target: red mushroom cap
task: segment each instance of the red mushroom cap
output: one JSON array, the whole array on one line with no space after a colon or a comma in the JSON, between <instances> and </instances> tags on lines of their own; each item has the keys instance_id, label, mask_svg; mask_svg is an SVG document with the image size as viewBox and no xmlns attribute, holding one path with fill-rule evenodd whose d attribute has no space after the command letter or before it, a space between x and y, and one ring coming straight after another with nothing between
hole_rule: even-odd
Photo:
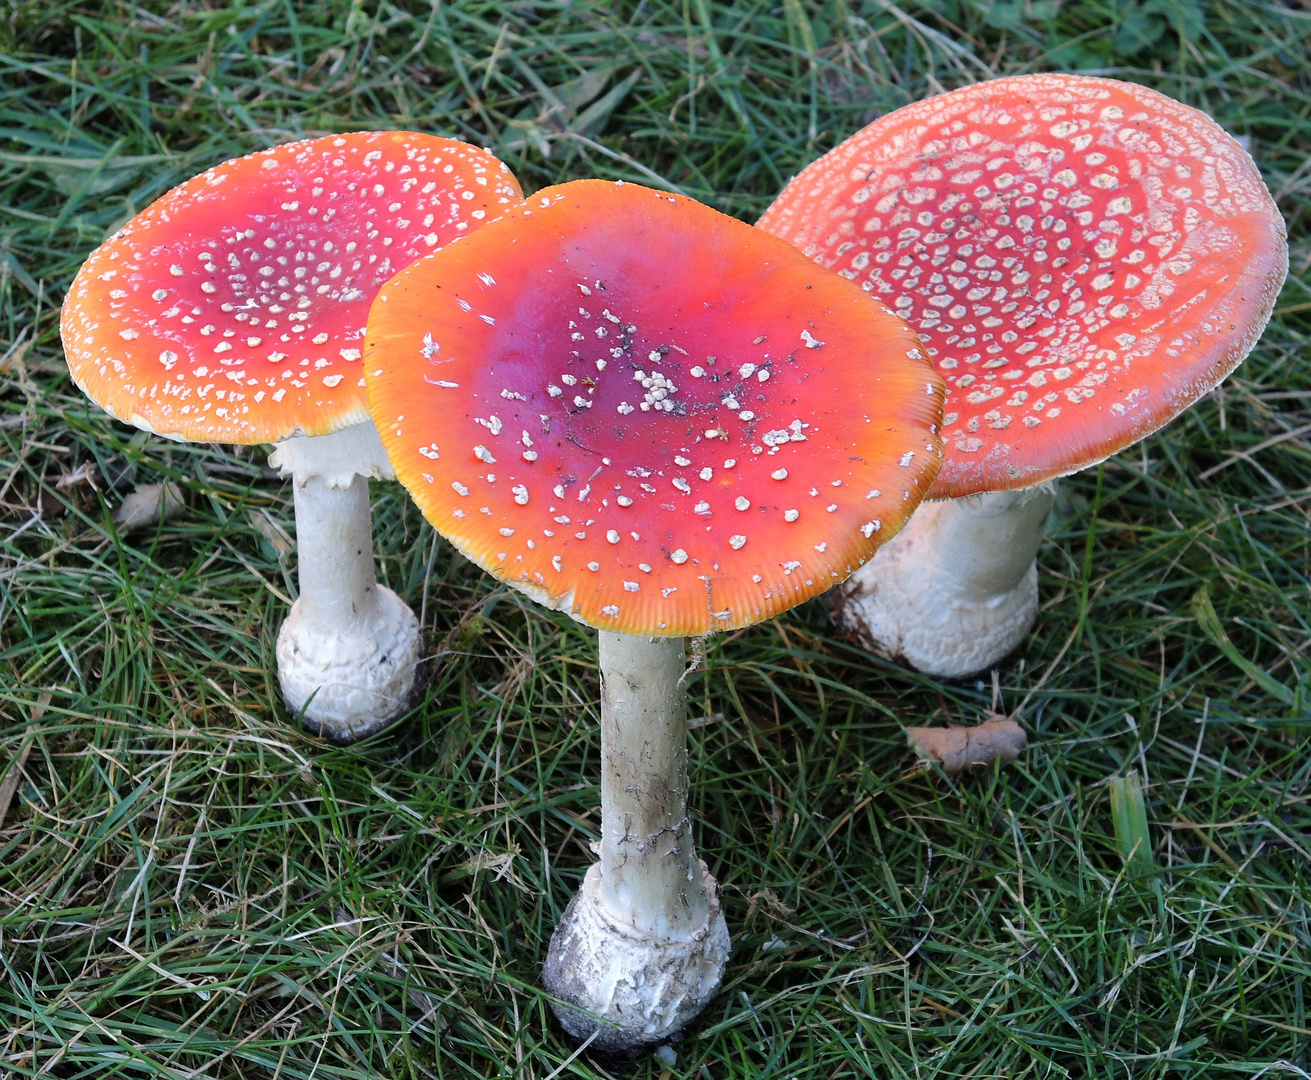
<instances>
[{"instance_id":1,"label":"red mushroom cap","mask_svg":"<svg viewBox=\"0 0 1311 1080\"><path fill-rule=\"evenodd\" d=\"M1023 488L1094 464L1164 425L1229 374L1250 351L1266 323L1288 266L1284 224L1249 155L1207 115L1139 85L1072 75L1029 75L986 82L926 100L884 116L799 173L758 223L890 304L919 330L948 388L943 430L946 461L929 497L951 497L993 490Z\"/></svg>"},{"instance_id":2,"label":"red mushroom cap","mask_svg":"<svg viewBox=\"0 0 1311 1080\"><path fill-rule=\"evenodd\" d=\"M521 199L519 186L506 167L487 151L455 141L411 132L361 132L282 145L220 164L165 194L91 254L75 279L62 310L61 331L70 370L79 387L113 416L170 438L249 444L331 432L368 419L360 359L368 309L378 289L392 274Z\"/></svg>"},{"instance_id":3,"label":"red mushroom cap","mask_svg":"<svg viewBox=\"0 0 1311 1080\"><path fill-rule=\"evenodd\" d=\"M396 472L430 522L474 562L538 600L595 627L626 633L677 636L751 625L823 591L867 560L908 516L938 471L941 386L910 327L859 288L814 266L791 246L691 200L621 183L578 181L543 190L480 232L408 268L384 287L370 314L365 360L371 410Z\"/></svg>"}]
</instances>

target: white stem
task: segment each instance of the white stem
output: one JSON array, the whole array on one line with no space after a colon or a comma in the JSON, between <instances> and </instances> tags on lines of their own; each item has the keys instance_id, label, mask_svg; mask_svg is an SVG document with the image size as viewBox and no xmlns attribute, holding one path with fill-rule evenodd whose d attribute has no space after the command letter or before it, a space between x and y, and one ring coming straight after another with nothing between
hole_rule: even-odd
<instances>
[{"instance_id":1,"label":"white stem","mask_svg":"<svg viewBox=\"0 0 1311 1080\"><path fill-rule=\"evenodd\" d=\"M688 785L686 703L682 682L686 661L683 638L649 639L601 631L599 637L601 688L601 800L602 822L600 900L609 916L659 940L686 940L706 924L707 898L693 844L687 810Z\"/></svg>"},{"instance_id":2,"label":"white stem","mask_svg":"<svg viewBox=\"0 0 1311 1080\"><path fill-rule=\"evenodd\" d=\"M936 517L932 546L926 554L924 569L932 571L944 594L982 604L1015 591L1034 564L1054 499L1054 487L1045 485L1016 492L997 492L944 501Z\"/></svg>"},{"instance_id":3,"label":"white stem","mask_svg":"<svg viewBox=\"0 0 1311 1080\"><path fill-rule=\"evenodd\" d=\"M338 742L351 742L382 727L408 707L416 686L420 646L419 623L411 610L393 592L377 583L373 559L368 477L392 475L376 429L369 422L326 436L294 438L280 444L269 461L293 478L300 595L278 634L277 652L279 682L289 709L302 717L307 727Z\"/></svg>"},{"instance_id":4,"label":"white stem","mask_svg":"<svg viewBox=\"0 0 1311 1080\"><path fill-rule=\"evenodd\" d=\"M602 860L590 868L554 932L543 973L543 984L557 1000L555 1010L565 1030L601 1051L628 1051L669 1037L697 1015L717 991L728 956L729 938L714 880L694 852L687 813L688 780L683 639L648 639L601 632L599 645L602 688Z\"/></svg>"},{"instance_id":5,"label":"white stem","mask_svg":"<svg viewBox=\"0 0 1311 1080\"><path fill-rule=\"evenodd\" d=\"M982 671L998 663L1022 641L1037 614L1037 579L1035 559L1054 499L1054 486L1045 484L1021 491L992 493L923 504L903 530L849 581L837 616L845 626L860 633L879 651L904 658L915 668L938 676L957 677Z\"/></svg>"},{"instance_id":6,"label":"white stem","mask_svg":"<svg viewBox=\"0 0 1311 1080\"><path fill-rule=\"evenodd\" d=\"M367 480L359 477L347 487L327 487L322 479L317 476L294 488L294 499L300 603L305 621L318 632L329 633L373 618L378 600L371 539L371 512Z\"/></svg>"}]
</instances>

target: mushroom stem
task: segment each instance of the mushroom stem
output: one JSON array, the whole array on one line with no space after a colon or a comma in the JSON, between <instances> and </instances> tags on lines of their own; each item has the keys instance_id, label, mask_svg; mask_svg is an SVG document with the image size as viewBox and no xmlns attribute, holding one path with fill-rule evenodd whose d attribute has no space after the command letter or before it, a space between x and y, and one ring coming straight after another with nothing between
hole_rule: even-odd
<instances>
[{"instance_id":1,"label":"mushroom stem","mask_svg":"<svg viewBox=\"0 0 1311 1080\"><path fill-rule=\"evenodd\" d=\"M693 844L687 810L688 786L684 638L649 639L603 631L599 633L601 688L602 833L600 900L608 915L642 933L663 940L687 940L706 924L708 902Z\"/></svg>"},{"instance_id":2,"label":"mushroom stem","mask_svg":"<svg viewBox=\"0 0 1311 1080\"><path fill-rule=\"evenodd\" d=\"M356 741L386 725L409 706L416 688L420 646L418 622L412 611L394 592L377 583L373 559L368 476L390 475L390 469L373 424L357 425L327 436L296 438L280 444L270 462L293 476L300 594L279 632L277 646L279 684L286 704L310 730L341 744Z\"/></svg>"},{"instance_id":3,"label":"mushroom stem","mask_svg":"<svg viewBox=\"0 0 1311 1080\"><path fill-rule=\"evenodd\" d=\"M293 487L301 616L309 628L323 635L371 618L375 607L377 584L372 555L371 512L367 480L357 477L346 487L328 487L320 476Z\"/></svg>"},{"instance_id":4,"label":"mushroom stem","mask_svg":"<svg viewBox=\"0 0 1311 1080\"><path fill-rule=\"evenodd\" d=\"M877 652L903 657L918 670L941 677L959 677L985 670L999 662L1023 640L1033 623L1037 608L1036 555L1056 493L1052 483L1025 489L923 503L904 529L849 580L836 615L846 628L861 635Z\"/></svg>"},{"instance_id":5,"label":"mushroom stem","mask_svg":"<svg viewBox=\"0 0 1311 1080\"><path fill-rule=\"evenodd\" d=\"M591 1037L594 1048L612 1052L632 1050L670 1036L698 1014L718 989L728 954L729 940L715 881L695 854L687 814L687 755L684 640L652 639L601 631L599 647L602 689L602 822L601 861L591 867L553 934L543 974L544 986L559 1000L555 1008L564 1029L578 1039Z\"/></svg>"}]
</instances>

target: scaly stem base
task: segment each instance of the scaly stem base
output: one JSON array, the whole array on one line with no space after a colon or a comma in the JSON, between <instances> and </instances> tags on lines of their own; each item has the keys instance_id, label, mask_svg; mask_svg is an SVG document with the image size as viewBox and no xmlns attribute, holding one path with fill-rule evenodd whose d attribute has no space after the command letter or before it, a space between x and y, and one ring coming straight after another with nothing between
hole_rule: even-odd
<instances>
[{"instance_id":1,"label":"scaly stem base","mask_svg":"<svg viewBox=\"0 0 1311 1080\"><path fill-rule=\"evenodd\" d=\"M606 1053L632 1051L668 1038L697 1016L718 990L731 945L714 880L698 859L698 870L708 900L706 922L689 937L677 940L660 940L609 918L600 901L601 864L590 866L581 889L575 894L553 934L543 973L543 986L561 1003L553 1006L565 1031L580 1040L592 1037L591 1047Z\"/></svg>"}]
</instances>

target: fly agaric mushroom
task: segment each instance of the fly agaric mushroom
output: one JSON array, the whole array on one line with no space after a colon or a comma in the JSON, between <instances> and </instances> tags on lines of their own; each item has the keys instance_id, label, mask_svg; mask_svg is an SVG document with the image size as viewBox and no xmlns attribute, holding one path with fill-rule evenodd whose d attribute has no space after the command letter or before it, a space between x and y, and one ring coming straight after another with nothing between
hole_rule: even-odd
<instances>
[{"instance_id":1,"label":"fly agaric mushroom","mask_svg":"<svg viewBox=\"0 0 1311 1080\"><path fill-rule=\"evenodd\" d=\"M879 648L935 675L958 676L988 668L1014 649L1031 627L1037 608L1036 554L1053 498L1052 479L1092 466L1158 429L1224 379L1251 350L1266 323L1288 267L1284 224L1249 155L1207 115L1139 85L1074 75L1027 75L981 83L899 109L863 129L795 177L758 223L894 307L918 329L949 390L944 419L945 463L928 499L908 527L850 582L841 618Z\"/></svg>"},{"instance_id":2,"label":"fly agaric mushroom","mask_svg":"<svg viewBox=\"0 0 1311 1080\"><path fill-rule=\"evenodd\" d=\"M598 629L602 696L601 852L553 936L544 976L566 1031L612 1051L664 1039L700 1011L719 983L729 944L714 880L695 854L688 820L684 637L750 625L787 609L846 577L901 525L937 473L941 386L910 327L853 285L817 269L788 245L686 198L619 183L579 181L543 190L477 234L411 266L384 287L370 314L365 359L370 405L395 470L430 522L468 558L535 600Z\"/></svg>"},{"instance_id":3,"label":"fly agaric mushroom","mask_svg":"<svg viewBox=\"0 0 1311 1080\"><path fill-rule=\"evenodd\" d=\"M165 194L91 254L76 277L62 310L61 332L73 381L112 416L174 440L278 444L270 462L294 478L300 596L278 634L278 671L283 697L308 727L338 742L353 741L381 727L406 707L415 687L421 637L414 613L374 576L367 478L393 476L367 409L360 360L368 309L379 287L398 270L479 225L486 216L522 198L514 177L491 153L451 140L407 132L361 132L283 145L218 165Z\"/></svg>"}]
</instances>

